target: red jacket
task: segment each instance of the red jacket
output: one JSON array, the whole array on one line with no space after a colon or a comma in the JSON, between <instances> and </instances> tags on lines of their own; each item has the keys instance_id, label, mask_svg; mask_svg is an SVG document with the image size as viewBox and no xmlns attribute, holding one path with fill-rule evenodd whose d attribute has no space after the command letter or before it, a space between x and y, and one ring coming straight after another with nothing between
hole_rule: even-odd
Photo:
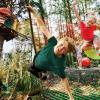
<instances>
[{"instance_id":1,"label":"red jacket","mask_svg":"<svg viewBox=\"0 0 100 100\"><path fill-rule=\"evenodd\" d=\"M83 22L80 23L81 35L83 39L88 41L92 41L94 37L94 30L96 30L96 25L94 25L90 27L86 27L86 24Z\"/></svg>"}]
</instances>

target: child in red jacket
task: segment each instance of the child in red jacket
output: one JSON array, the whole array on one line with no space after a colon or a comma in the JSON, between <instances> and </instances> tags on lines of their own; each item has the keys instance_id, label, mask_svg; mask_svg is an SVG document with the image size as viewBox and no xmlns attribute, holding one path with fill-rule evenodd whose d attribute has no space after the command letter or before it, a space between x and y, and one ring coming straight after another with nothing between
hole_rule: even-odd
<instances>
[{"instance_id":1,"label":"child in red jacket","mask_svg":"<svg viewBox=\"0 0 100 100\"><path fill-rule=\"evenodd\" d=\"M80 25L81 37L82 37L84 41L82 47L81 47L83 51L90 48L90 46L91 48L93 43L95 43L93 41L98 37L94 35L94 31L98 29L100 29L100 25L96 25L96 18L94 14L95 13L90 13L88 16L87 22L86 23L82 21L78 13L77 7L76 4L76 0L73 0L73 9L77 18ZM99 44L98 47L97 45L95 49L98 49L100 52L99 48L100 50Z\"/></svg>"}]
</instances>

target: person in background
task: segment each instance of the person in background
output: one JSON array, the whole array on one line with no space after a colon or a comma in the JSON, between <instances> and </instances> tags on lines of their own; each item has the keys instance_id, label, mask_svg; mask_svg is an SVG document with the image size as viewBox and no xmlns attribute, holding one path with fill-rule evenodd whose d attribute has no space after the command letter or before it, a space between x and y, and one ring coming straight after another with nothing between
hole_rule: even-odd
<instances>
[{"instance_id":1,"label":"person in background","mask_svg":"<svg viewBox=\"0 0 100 100\"><path fill-rule=\"evenodd\" d=\"M82 53L81 46L83 41L82 40L79 33L75 33L75 45L76 51L76 55L78 66L78 68L82 68Z\"/></svg>"},{"instance_id":2,"label":"person in background","mask_svg":"<svg viewBox=\"0 0 100 100\"><path fill-rule=\"evenodd\" d=\"M100 30L100 25L97 25L96 23L96 19L97 21L95 14L92 12L88 14L88 17L86 22L84 22L82 21L80 16L79 15L77 7L77 3L76 0L73 0L73 4L71 5L73 5L73 9L75 13L76 17L78 20L80 26L81 36L83 40L83 45L81 47L84 52L86 46L86 48L90 47L88 48L92 47L93 43L93 41L95 38L94 31L98 29ZM99 46L99 45L95 48L96 50ZM98 49L99 51L100 49L100 48Z\"/></svg>"}]
</instances>

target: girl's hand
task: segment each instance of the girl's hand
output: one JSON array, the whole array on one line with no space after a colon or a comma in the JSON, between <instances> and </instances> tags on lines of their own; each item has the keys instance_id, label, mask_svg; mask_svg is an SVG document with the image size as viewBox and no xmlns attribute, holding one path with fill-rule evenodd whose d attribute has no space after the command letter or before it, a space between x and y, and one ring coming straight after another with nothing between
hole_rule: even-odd
<instances>
[{"instance_id":1,"label":"girl's hand","mask_svg":"<svg viewBox=\"0 0 100 100\"><path fill-rule=\"evenodd\" d=\"M73 0L72 5L76 5L77 3L77 1L75 0Z\"/></svg>"},{"instance_id":2,"label":"girl's hand","mask_svg":"<svg viewBox=\"0 0 100 100\"><path fill-rule=\"evenodd\" d=\"M39 17L35 9L31 6L26 6L27 9L31 12L32 12L33 16L37 18Z\"/></svg>"},{"instance_id":3,"label":"girl's hand","mask_svg":"<svg viewBox=\"0 0 100 100\"><path fill-rule=\"evenodd\" d=\"M33 10L32 6L27 6L25 7L31 11L33 11Z\"/></svg>"}]
</instances>

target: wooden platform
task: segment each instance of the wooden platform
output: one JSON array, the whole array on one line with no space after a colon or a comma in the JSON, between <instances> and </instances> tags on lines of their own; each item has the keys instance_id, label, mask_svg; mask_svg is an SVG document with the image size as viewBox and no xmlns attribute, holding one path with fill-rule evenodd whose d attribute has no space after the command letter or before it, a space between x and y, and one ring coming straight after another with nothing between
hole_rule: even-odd
<instances>
[{"instance_id":1,"label":"wooden platform","mask_svg":"<svg viewBox=\"0 0 100 100\"><path fill-rule=\"evenodd\" d=\"M84 84L95 84L93 83L97 84L100 79L100 69L98 66L97 68L93 68L81 69L71 69L67 68L66 71L66 75L69 79L71 81L78 82Z\"/></svg>"}]
</instances>

